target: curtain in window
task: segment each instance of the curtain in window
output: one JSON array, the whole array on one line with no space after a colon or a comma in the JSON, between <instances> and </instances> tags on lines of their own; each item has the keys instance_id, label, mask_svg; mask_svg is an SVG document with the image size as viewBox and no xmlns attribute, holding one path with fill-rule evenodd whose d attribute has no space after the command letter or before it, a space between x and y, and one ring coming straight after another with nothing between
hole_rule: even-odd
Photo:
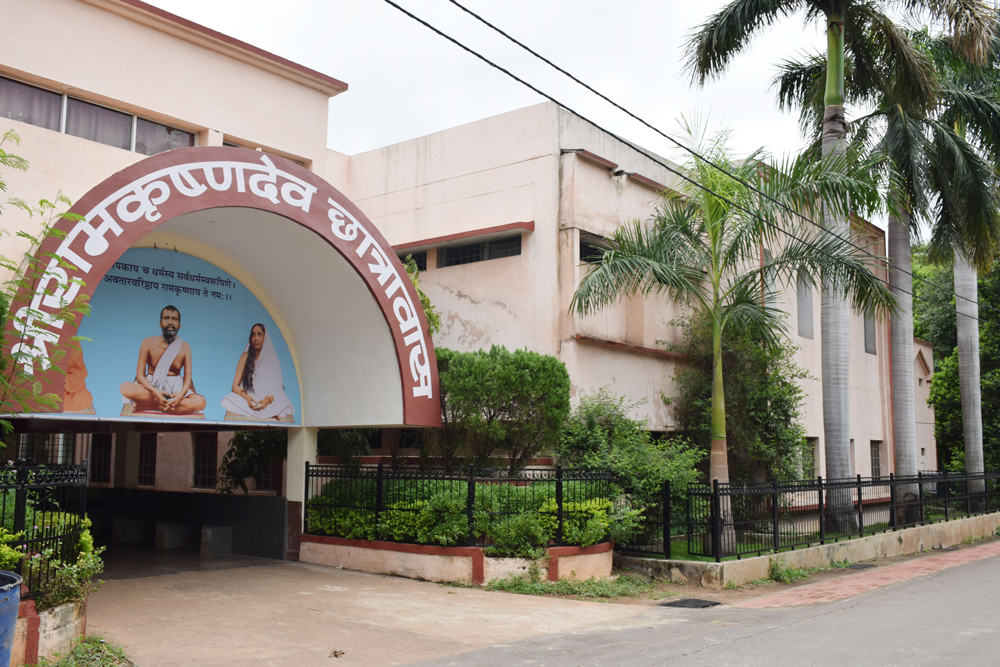
<instances>
[{"instance_id":1,"label":"curtain in window","mask_svg":"<svg viewBox=\"0 0 1000 667\"><path fill-rule=\"evenodd\" d=\"M194 146L194 134L140 118L137 119L135 152L150 156L175 149Z\"/></svg>"},{"instance_id":2,"label":"curtain in window","mask_svg":"<svg viewBox=\"0 0 1000 667\"><path fill-rule=\"evenodd\" d=\"M131 128L132 116L71 98L68 101L66 124L66 133L75 136L108 145L128 150L131 145Z\"/></svg>"},{"instance_id":3,"label":"curtain in window","mask_svg":"<svg viewBox=\"0 0 1000 667\"><path fill-rule=\"evenodd\" d=\"M62 96L58 94L14 81L0 77L0 116L18 121L52 130L58 131L61 108Z\"/></svg>"}]
</instances>

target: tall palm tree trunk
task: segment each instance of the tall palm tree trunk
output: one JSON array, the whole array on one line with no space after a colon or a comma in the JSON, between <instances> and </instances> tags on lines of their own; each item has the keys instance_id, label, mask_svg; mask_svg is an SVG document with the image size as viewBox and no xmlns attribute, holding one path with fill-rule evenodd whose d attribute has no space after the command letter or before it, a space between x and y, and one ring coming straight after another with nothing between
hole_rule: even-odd
<instances>
[{"instance_id":1,"label":"tall palm tree trunk","mask_svg":"<svg viewBox=\"0 0 1000 667\"><path fill-rule=\"evenodd\" d=\"M826 473L828 478L848 478L851 473L850 448L849 372L850 352L850 305L845 295L823 285L821 305L822 375ZM828 18L828 43L826 105L822 127L822 157L845 154L847 126L844 107L844 50L843 23L839 17L833 15ZM851 509L853 504L849 490L837 490L831 492L827 503L833 522L829 527L838 532L848 529L853 522ZM824 206L824 225L831 233L847 238L850 233L848 221L836 215L831 206Z\"/></svg>"},{"instance_id":2,"label":"tall palm tree trunk","mask_svg":"<svg viewBox=\"0 0 1000 667\"><path fill-rule=\"evenodd\" d=\"M968 473L979 473L984 471L979 344L977 271L963 254L956 250L954 265L954 287L956 295L958 356L961 400L963 417L965 468ZM983 484L977 484L969 490L974 493L984 493Z\"/></svg>"},{"instance_id":3,"label":"tall palm tree trunk","mask_svg":"<svg viewBox=\"0 0 1000 667\"><path fill-rule=\"evenodd\" d=\"M911 476L917 474L917 463L913 334L912 289L912 259L910 241L910 214L902 211L898 217L890 214L888 225L888 241L889 259L896 268L890 268L889 273L890 286L900 308L891 318L892 426L896 476ZM912 510L920 508L911 502L916 498L918 490L915 485L900 488L900 497L897 501L904 503L901 518L905 524L910 522Z\"/></svg>"},{"instance_id":4,"label":"tall palm tree trunk","mask_svg":"<svg viewBox=\"0 0 1000 667\"><path fill-rule=\"evenodd\" d=\"M713 336L713 379L711 403L711 425L710 480L718 480L721 485L729 482L729 475L727 455L725 403L724 392L721 341L722 327L717 313L712 322Z\"/></svg>"}]
</instances>

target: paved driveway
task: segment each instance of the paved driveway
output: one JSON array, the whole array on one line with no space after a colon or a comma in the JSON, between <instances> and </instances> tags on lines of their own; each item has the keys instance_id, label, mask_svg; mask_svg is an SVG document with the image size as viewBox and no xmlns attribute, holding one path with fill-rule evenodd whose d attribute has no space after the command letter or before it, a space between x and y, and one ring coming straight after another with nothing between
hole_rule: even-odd
<instances>
[{"instance_id":1,"label":"paved driveway","mask_svg":"<svg viewBox=\"0 0 1000 667\"><path fill-rule=\"evenodd\" d=\"M88 603L88 629L122 645L140 667L166 667L174 665L264 666L404 665L538 636L594 629L623 629L636 625L649 607L553 599L444 587L436 584L309 565L236 556L205 558L183 552L121 551L109 554L104 584ZM334 651L344 651L339 658L330 657Z\"/></svg>"}]
</instances>

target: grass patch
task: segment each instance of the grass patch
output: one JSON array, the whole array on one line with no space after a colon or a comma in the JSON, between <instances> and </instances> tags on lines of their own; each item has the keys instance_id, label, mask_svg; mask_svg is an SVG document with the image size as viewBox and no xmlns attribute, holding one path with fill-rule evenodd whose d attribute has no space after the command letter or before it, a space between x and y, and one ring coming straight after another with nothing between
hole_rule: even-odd
<instances>
[{"instance_id":1,"label":"grass patch","mask_svg":"<svg viewBox=\"0 0 1000 667\"><path fill-rule=\"evenodd\" d=\"M819 569L807 568L798 568L788 565L780 558L773 558L770 560L769 573L769 579L778 583L790 583L808 578Z\"/></svg>"},{"instance_id":2,"label":"grass patch","mask_svg":"<svg viewBox=\"0 0 1000 667\"><path fill-rule=\"evenodd\" d=\"M600 579L576 580L562 579L556 582L545 581L525 575L503 579L494 579L487 584L486 590L506 592L529 595L553 595L599 599L632 598L655 598L668 597L670 593L660 590L656 582L647 582L624 575L613 579Z\"/></svg>"},{"instance_id":3,"label":"grass patch","mask_svg":"<svg viewBox=\"0 0 1000 667\"><path fill-rule=\"evenodd\" d=\"M98 636L90 636L81 641L70 653L64 656L58 655L58 661L54 662L41 658L39 667L135 667L134 663L128 659L123 649L110 643Z\"/></svg>"}]
</instances>

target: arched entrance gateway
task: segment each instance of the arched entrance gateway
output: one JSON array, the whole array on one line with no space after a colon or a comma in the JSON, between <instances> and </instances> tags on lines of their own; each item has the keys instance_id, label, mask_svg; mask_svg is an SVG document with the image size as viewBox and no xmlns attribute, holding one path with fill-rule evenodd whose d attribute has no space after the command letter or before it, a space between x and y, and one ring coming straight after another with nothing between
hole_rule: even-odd
<instances>
[{"instance_id":1,"label":"arched entrance gateway","mask_svg":"<svg viewBox=\"0 0 1000 667\"><path fill-rule=\"evenodd\" d=\"M11 310L7 325L17 329L12 352L31 353L50 390L62 397L62 413L27 413L16 423L22 432L99 434L114 445L109 488L91 489L91 496L109 514L106 529L120 536L149 534L151 516L135 516L144 491L136 481L140 444L148 433L201 434L265 426L290 429L283 489L287 504L282 522L270 506L267 520L250 517L248 528L260 542L262 524L269 527L267 556L295 555L304 493L304 464L315 459L318 428L361 426L440 426L440 403L434 350L417 293L393 250L366 216L334 187L301 166L272 155L239 148L204 147L171 151L140 161L95 186L70 209L79 218L60 220L37 254L48 269L33 294L22 294ZM92 309L76 331L69 323L51 322L45 316L77 298L90 297ZM149 511L171 519L180 494L148 502ZM197 476L197 462L174 460L159 474ZM188 494L182 501L196 510L198 502L220 504L219 494ZM62 357L51 352L77 335L83 337L78 351ZM234 519L233 547L245 542ZM253 514L247 506L223 512ZM196 521L227 520L206 516Z\"/></svg>"}]
</instances>

